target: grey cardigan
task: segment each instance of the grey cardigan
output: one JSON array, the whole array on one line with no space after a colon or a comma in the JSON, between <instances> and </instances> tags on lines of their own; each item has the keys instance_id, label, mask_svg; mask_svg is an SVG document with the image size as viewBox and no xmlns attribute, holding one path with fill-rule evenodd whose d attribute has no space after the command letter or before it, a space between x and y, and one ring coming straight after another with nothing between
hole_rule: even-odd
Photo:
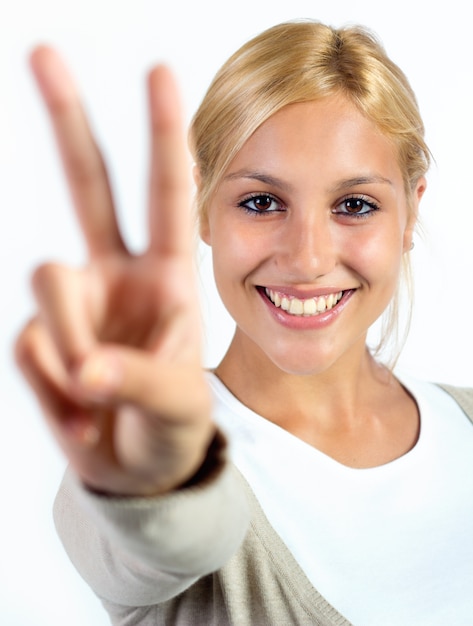
<instances>
[{"instance_id":1,"label":"grey cardigan","mask_svg":"<svg viewBox=\"0 0 473 626\"><path fill-rule=\"evenodd\" d=\"M115 626L188 626L192 625L221 626L286 626L294 625L349 626L349 622L317 592L282 541L270 525L245 478L229 463L216 479L204 486L194 486L159 498L147 499L103 498L84 490L70 473L66 474L55 504L55 518L58 531L73 563L101 599ZM443 386L455 399L473 423L473 390Z\"/></svg>"}]
</instances>

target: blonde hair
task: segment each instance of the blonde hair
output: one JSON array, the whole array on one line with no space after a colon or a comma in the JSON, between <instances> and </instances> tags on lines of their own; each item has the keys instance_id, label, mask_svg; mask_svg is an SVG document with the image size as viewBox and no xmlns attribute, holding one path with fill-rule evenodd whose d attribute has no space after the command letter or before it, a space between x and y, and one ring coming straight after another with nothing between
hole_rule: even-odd
<instances>
[{"instance_id":1,"label":"blonde hair","mask_svg":"<svg viewBox=\"0 0 473 626\"><path fill-rule=\"evenodd\" d=\"M347 98L391 140L397 152L399 166L402 173L408 202L419 178L425 174L430 164L430 154L424 139L424 128L414 93L406 77L396 64L390 60L381 44L371 31L359 26L350 26L337 29L315 21L304 20L283 23L268 29L245 44L225 63L216 75L192 121L190 129L190 146L200 177L196 200L197 211L201 219L205 216L210 201L223 175L234 157L257 128L280 109L290 104L311 101L338 94ZM404 274L411 273L407 253Z\"/></svg>"}]
</instances>

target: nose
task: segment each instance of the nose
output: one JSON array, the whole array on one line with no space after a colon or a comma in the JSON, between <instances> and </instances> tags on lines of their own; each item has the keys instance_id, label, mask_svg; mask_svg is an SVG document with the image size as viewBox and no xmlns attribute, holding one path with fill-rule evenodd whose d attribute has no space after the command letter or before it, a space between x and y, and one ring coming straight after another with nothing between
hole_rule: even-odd
<instances>
[{"instance_id":1,"label":"nose","mask_svg":"<svg viewBox=\"0 0 473 626\"><path fill-rule=\"evenodd\" d=\"M278 248L277 262L280 268L289 279L299 283L309 283L321 277L329 274L335 267L337 260L337 251L331 227L330 217L324 212L318 213L312 210L304 214L292 214L286 222L285 226L282 230Z\"/></svg>"}]
</instances>

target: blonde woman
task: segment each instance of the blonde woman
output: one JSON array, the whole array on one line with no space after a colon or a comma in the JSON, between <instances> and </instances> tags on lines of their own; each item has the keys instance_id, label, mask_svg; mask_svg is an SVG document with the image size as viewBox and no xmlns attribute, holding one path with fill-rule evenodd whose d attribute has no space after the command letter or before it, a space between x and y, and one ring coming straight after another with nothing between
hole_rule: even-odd
<instances>
[{"instance_id":1,"label":"blonde woman","mask_svg":"<svg viewBox=\"0 0 473 626\"><path fill-rule=\"evenodd\" d=\"M396 298L408 261L430 158L415 97L405 77L372 35L360 27L334 29L313 21L277 25L244 45L219 71L192 122L190 134L201 238L212 248L216 282L223 301L235 321L235 335L221 363L211 372L202 372L200 321L195 284L188 175L175 85L166 68L158 67L148 76L152 141L149 211L149 248L140 257L130 254L119 232L107 175L72 81L56 53L44 47L33 53L32 66L51 116L78 216L91 254L87 265L79 270L48 264L37 269L33 282L39 310L17 341L17 358L70 465L54 507L58 529L72 561L103 602L113 624L324 624L388 625L470 623L473 607L470 585L473 572L473 442L472 393L399 378L373 356L366 344L367 330L386 311L390 328L396 325Z\"/></svg>"}]
</instances>

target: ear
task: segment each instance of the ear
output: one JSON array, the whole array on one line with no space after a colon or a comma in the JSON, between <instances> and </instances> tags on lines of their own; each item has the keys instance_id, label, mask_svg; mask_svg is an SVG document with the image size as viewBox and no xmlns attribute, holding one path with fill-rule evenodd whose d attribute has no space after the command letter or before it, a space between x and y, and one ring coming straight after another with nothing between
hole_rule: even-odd
<instances>
[{"instance_id":1,"label":"ear","mask_svg":"<svg viewBox=\"0 0 473 626\"><path fill-rule=\"evenodd\" d=\"M193 180L197 188L199 188L201 184L201 175L199 167L195 164L194 163L192 170Z\"/></svg>"},{"instance_id":2,"label":"ear","mask_svg":"<svg viewBox=\"0 0 473 626\"><path fill-rule=\"evenodd\" d=\"M411 195L410 204L409 208L410 212L404 233L403 244L403 250L406 252L412 249L412 244L413 236L418 217L420 202L426 189L427 183L426 178L423 176L418 180L414 189Z\"/></svg>"},{"instance_id":3,"label":"ear","mask_svg":"<svg viewBox=\"0 0 473 626\"><path fill-rule=\"evenodd\" d=\"M207 213L205 215L199 214L199 233L202 240L205 244L211 245L210 240L210 228ZM197 165L194 165L192 170L194 182L198 192L201 185L201 175L200 170Z\"/></svg>"},{"instance_id":4,"label":"ear","mask_svg":"<svg viewBox=\"0 0 473 626\"><path fill-rule=\"evenodd\" d=\"M211 246L210 226L209 225L208 215L206 214L199 217L199 233L201 238L203 242L210 246Z\"/></svg>"}]
</instances>

